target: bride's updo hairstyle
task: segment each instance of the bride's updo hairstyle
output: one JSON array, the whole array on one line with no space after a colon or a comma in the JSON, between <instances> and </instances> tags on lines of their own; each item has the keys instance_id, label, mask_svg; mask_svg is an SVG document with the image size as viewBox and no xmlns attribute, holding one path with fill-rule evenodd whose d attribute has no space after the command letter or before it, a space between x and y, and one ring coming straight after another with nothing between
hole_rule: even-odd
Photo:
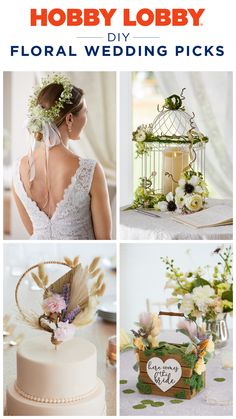
<instances>
[{"instance_id":1,"label":"bride's updo hairstyle","mask_svg":"<svg viewBox=\"0 0 236 419\"><path fill-rule=\"evenodd\" d=\"M77 86L72 86L70 103L64 103L63 108L61 109L59 114L53 121L58 128L62 124L65 118L68 113L72 113L73 115L77 116L81 109L83 105L82 100L84 93L82 89L75 87ZM37 100L37 105L39 105L46 110L50 110L60 98L63 92L64 88L62 84L51 83L42 89L39 93ZM38 132L34 132L34 136L37 141L41 141L43 139L43 135L40 131Z\"/></svg>"},{"instance_id":2,"label":"bride's updo hairstyle","mask_svg":"<svg viewBox=\"0 0 236 419\"><path fill-rule=\"evenodd\" d=\"M40 85L35 87L32 95L29 99L28 116L28 122L27 126L30 133L33 134L36 140L41 141L45 135L48 136L48 129L56 130L63 122L67 114L71 113L76 116L83 106L82 99L84 94L83 90L72 85L68 77L62 74L51 73L46 77L41 80Z\"/></svg>"}]
</instances>

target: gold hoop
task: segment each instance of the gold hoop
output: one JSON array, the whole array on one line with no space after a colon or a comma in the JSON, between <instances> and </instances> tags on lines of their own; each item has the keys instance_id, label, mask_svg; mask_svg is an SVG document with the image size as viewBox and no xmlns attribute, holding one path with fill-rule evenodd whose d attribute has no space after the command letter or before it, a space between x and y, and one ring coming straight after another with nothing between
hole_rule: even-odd
<instances>
[{"instance_id":1,"label":"gold hoop","mask_svg":"<svg viewBox=\"0 0 236 419\"><path fill-rule=\"evenodd\" d=\"M28 273L34 269L39 267L39 265L44 264L44 265L51 264L56 264L65 266L71 268L66 262L50 261L46 261L34 265L27 269L21 276L17 283L15 291L15 301L18 309L20 313L23 317L25 319L26 317L23 311L20 306L18 296L18 291L21 284L23 280Z\"/></svg>"}]
</instances>

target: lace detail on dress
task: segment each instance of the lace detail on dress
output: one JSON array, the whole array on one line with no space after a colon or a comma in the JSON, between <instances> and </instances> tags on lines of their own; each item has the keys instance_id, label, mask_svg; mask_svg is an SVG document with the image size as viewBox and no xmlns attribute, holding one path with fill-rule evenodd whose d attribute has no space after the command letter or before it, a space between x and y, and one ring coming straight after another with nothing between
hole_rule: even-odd
<instances>
[{"instance_id":1,"label":"lace detail on dress","mask_svg":"<svg viewBox=\"0 0 236 419\"><path fill-rule=\"evenodd\" d=\"M61 240L90 240L95 238L94 236L90 204L90 191L96 163L94 160L80 158L80 165L73 177L69 185L64 192L63 198L57 205L53 215L50 219L27 194L20 177L20 159L16 164L13 175L13 182L15 191L25 208L32 223L34 232L30 239L41 240L46 240L50 239Z\"/></svg>"}]
</instances>

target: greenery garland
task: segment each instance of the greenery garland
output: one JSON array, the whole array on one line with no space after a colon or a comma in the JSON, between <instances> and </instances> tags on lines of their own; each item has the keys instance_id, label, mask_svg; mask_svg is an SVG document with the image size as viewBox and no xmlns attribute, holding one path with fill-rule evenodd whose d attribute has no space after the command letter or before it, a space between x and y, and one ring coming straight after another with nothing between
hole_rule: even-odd
<instances>
[{"instance_id":1,"label":"greenery garland","mask_svg":"<svg viewBox=\"0 0 236 419\"><path fill-rule=\"evenodd\" d=\"M43 123L48 122L53 122L59 115L65 104L71 104L72 94L72 85L69 79L65 76L61 74L57 74L53 73L42 79L40 84L34 88L33 96L32 94L29 99L28 110L28 117L29 119L27 127L31 133L41 132L43 127ZM48 109L43 108L38 102L38 97L43 88L51 84L55 84L62 85L63 89L61 94L57 101Z\"/></svg>"}]
</instances>

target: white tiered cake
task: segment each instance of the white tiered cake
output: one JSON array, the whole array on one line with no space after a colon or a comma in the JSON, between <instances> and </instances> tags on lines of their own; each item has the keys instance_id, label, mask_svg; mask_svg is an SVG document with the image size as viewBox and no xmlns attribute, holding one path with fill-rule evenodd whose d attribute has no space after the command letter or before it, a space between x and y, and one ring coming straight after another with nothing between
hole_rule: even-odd
<instances>
[{"instance_id":1,"label":"white tiered cake","mask_svg":"<svg viewBox=\"0 0 236 419\"><path fill-rule=\"evenodd\" d=\"M105 388L103 383L97 376L97 360L96 347L91 343L81 338L77 337L58 346L57 349L52 345L47 334L26 340L19 346L17 353L17 380L9 386L7 391L6 408L6 414L10 416L102 416L106 415L105 395Z\"/></svg>"}]
</instances>

